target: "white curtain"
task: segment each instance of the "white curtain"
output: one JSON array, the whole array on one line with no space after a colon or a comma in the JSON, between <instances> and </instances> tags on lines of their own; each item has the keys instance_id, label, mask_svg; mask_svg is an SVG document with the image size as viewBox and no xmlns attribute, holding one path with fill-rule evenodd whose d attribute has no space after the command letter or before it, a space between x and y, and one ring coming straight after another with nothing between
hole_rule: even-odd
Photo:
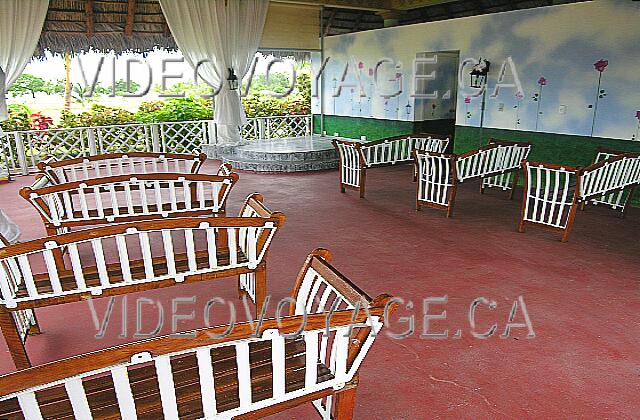
<instances>
[{"instance_id":1,"label":"white curtain","mask_svg":"<svg viewBox=\"0 0 640 420\"><path fill-rule=\"evenodd\" d=\"M215 97L215 112L214 119L218 126L219 137L223 142L232 144L241 141L239 127L246 123L246 117L238 91L229 89L227 80L229 67L233 69L240 82L247 72L256 53L261 39L269 2L268 0L160 0L161 7L175 41L187 61L205 81L218 91Z\"/></svg>"},{"instance_id":2,"label":"white curtain","mask_svg":"<svg viewBox=\"0 0 640 420\"><path fill-rule=\"evenodd\" d=\"M6 99L6 91L20 75L32 57L42 30L49 4L49 0L0 0L0 121L5 121L8 117Z\"/></svg>"}]
</instances>

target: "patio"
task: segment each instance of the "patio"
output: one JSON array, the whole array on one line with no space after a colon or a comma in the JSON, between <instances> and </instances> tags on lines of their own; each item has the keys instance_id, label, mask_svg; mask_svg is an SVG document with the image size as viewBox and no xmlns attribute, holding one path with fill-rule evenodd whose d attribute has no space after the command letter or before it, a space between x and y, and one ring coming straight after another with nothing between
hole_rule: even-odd
<instances>
[{"instance_id":1,"label":"patio","mask_svg":"<svg viewBox=\"0 0 640 420\"><path fill-rule=\"evenodd\" d=\"M370 293L388 292L414 304L411 309L401 306L364 362L356 401L355 418L509 418L608 417L629 418L637 416L637 367L640 363L636 337L640 334L637 314L640 309L637 295L640 211L632 207L624 220L608 209L591 207L579 214L571 242L563 244L552 234L535 229L523 235L516 232L521 188L512 202L499 192L489 192L479 198L475 184L465 185L458 191L458 215L451 220L434 210L415 211L412 205L415 194L410 165L383 167L370 174L366 199L337 194L337 171L271 175L240 172L240 181L231 195L229 213L235 213L246 194L260 190L271 209L286 210L288 220L273 245L269 261L268 291L277 300L289 295L292 280L309 250L322 245L333 251L337 267ZM38 364L135 340L135 298L143 296L161 303L169 317L172 296L197 296L197 304L181 307L181 314L196 310L195 322L179 322L179 330L202 327L203 302L216 295L237 302L233 278L211 284L194 284L128 296L127 337L122 339L121 296L117 300L104 339L93 338L96 330L87 302L40 309L38 313L44 333L26 340L33 362ZM22 241L45 235L35 210L17 195L17 189L34 181L30 175L0 186L3 210L24 229ZM527 328L514 328L507 339L498 337L504 330L512 305L521 295L524 300L536 337L527 339ZM429 332L449 331L448 339L419 338L424 329L422 298L448 296L447 304L430 304L429 314L447 313L446 320L432 320ZM472 337L468 316L470 304L480 296L498 303L494 311L482 305L476 309L476 331L483 332L496 322L497 333L485 340ZM415 316L415 333L409 337L394 341L387 333L401 333L409 325L400 317ZM314 411L309 404L272 418L308 418ZM153 308L147 307L142 332L152 330L157 319ZM5 355L0 365L2 373L14 370L3 343ZM102 322L108 299L97 300L97 316ZM227 313L215 310L213 323L227 322ZM214 173L219 162L207 162L201 173ZM160 333L170 333L169 321ZM514 322L523 322L521 309ZM453 337L461 329L461 338Z\"/></svg>"},{"instance_id":2,"label":"patio","mask_svg":"<svg viewBox=\"0 0 640 420\"><path fill-rule=\"evenodd\" d=\"M637 71L640 4L628 1L528 0L6 0L0 3L0 263L0 418L144 418L321 418L325 420L455 418L640 418L639 392L640 118ZM140 95L140 103L126 110L94 102L90 111L74 114L71 103L84 106L107 74L99 74L106 57L112 57L112 98ZM42 80L40 94L60 96L60 118L29 107L42 105L28 80ZM35 58L60 62L63 56L65 79L27 73ZM130 87L130 55L148 68L148 89ZM116 65L126 59L126 88L116 95ZM80 58L100 59L91 88ZM84 85L71 70L72 56L81 69ZM179 66L194 78L177 76Z\"/></svg>"}]
</instances>

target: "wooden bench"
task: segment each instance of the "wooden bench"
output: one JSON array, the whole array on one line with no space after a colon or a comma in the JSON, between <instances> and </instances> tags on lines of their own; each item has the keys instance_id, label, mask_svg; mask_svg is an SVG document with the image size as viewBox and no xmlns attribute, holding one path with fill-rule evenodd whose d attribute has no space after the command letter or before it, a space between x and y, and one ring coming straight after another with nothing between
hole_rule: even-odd
<instances>
[{"instance_id":1,"label":"wooden bench","mask_svg":"<svg viewBox=\"0 0 640 420\"><path fill-rule=\"evenodd\" d=\"M144 152L129 152L97 155L57 161L53 157L38 163L38 170L46 176L50 183L57 184L87 180L92 178L109 177L121 175L141 174L162 172L167 173L171 172L176 173L193 174L198 173L201 167L206 160L206 155L202 153L198 155Z\"/></svg>"},{"instance_id":2,"label":"wooden bench","mask_svg":"<svg viewBox=\"0 0 640 420\"><path fill-rule=\"evenodd\" d=\"M37 209L49 235L67 232L70 228L133 221L178 217L215 215L224 216L227 196L239 178L234 172L224 176L216 175L164 173L148 173L97 178L53 185L38 188L38 184L20 189L20 195Z\"/></svg>"},{"instance_id":3,"label":"wooden bench","mask_svg":"<svg viewBox=\"0 0 640 420\"><path fill-rule=\"evenodd\" d=\"M78 301L100 296L111 296L230 276L239 276L239 291L249 296L256 305L256 312L260 313L266 294L266 254L274 234L284 222L285 216L281 213L274 213L265 207L259 194L253 194L247 198L238 217L182 218L126 223L67 233L0 248L0 326L17 368L31 366L24 345L24 339L19 333L10 312ZM63 248L67 253L62 257Z\"/></svg>"},{"instance_id":4,"label":"wooden bench","mask_svg":"<svg viewBox=\"0 0 640 420\"><path fill-rule=\"evenodd\" d=\"M523 162L525 173L525 192L522 205L519 232L524 232L527 225L532 225L556 232L561 233L561 241L566 242L571 232L578 206L592 200L610 196L635 188L640 184L640 153L627 153L619 155L614 155L584 168L573 167L537 162Z\"/></svg>"},{"instance_id":5,"label":"wooden bench","mask_svg":"<svg viewBox=\"0 0 640 420\"><path fill-rule=\"evenodd\" d=\"M416 149L429 151L444 152L449 144L449 138L432 134L422 133L388 138L365 143L356 142L334 139L333 144L339 154L340 168L340 190L343 194L346 188L359 190L361 198L364 198L365 192L366 170L372 167L390 165L412 161L412 151Z\"/></svg>"},{"instance_id":6,"label":"wooden bench","mask_svg":"<svg viewBox=\"0 0 640 420\"><path fill-rule=\"evenodd\" d=\"M162 418L253 419L280 412L292 407L311 402L323 419L352 419L359 368L384 323L396 306L389 295L380 295L373 300L330 265L330 253L325 250L316 250L306 260L297 278L288 315L256 322L217 326L183 333L182 337L166 336L98 351L31 368L0 377L0 418L44 418L109 419Z\"/></svg>"},{"instance_id":7,"label":"wooden bench","mask_svg":"<svg viewBox=\"0 0 640 420\"><path fill-rule=\"evenodd\" d=\"M625 211L628 207L636 187L633 185L628 188L623 189L619 191L604 195L582 202L582 207L583 211L586 204L598 205L601 204L609 207L615 210L619 210L622 217L624 217ZM593 165L614 157L629 154L629 152L598 147L596 153L593 163Z\"/></svg>"},{"instance_id":8,"label":"wooden bench","mask_svg":"<svg viewBox=\"0 0 640 420\"><path fill-rule=\"evenodd\" d=\"M420 211L423 206L447 211L447 217L452 216L458 183L480 180L480 190L482 194L486 188L498 187L504 190L511 190L509 198L512 198L518 179L518 174L522 161L527 158L532 144L524 142L514 142L491 139L487 145L481 147L459 155L417 150L413 153L417 170L417 186L416 209Z\"/></svg>"}]
</instances>

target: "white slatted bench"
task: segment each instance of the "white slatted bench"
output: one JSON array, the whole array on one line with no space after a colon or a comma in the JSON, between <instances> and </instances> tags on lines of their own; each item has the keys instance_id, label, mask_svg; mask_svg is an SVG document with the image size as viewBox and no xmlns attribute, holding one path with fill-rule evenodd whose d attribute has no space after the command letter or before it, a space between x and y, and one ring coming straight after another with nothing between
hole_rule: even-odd
<instances>
[{"instance_id":1,"label":"white slatted bench","mask_svg":"<svg viewBox=\"0 0 640 420\"><path fill-rule=\"evenodd\" d=\"M604 195L582 202L582 209L588 203L595 205L602 204L610 207L614 210L619 210L623 216L630 202L636 187L632 185L628 188L625 188L619 191ZM593 164L595 164L617 156L621 156L630 153L625 151L615 150L598 147Z\"/></svg>"},{"instance_id":2,"label":"white slatted bench","mask_svg":"<svg viewBox=\"0 0 640 420\"><path fill-rule=\"evenodd\" d=\"M28 335L35 335L40 333L34 310L32 309L26 309L13 312L14 321L19 334L22 340L25 341ZM8 219L0 209L0 248L18 243L20 232L20 228ZM1 224L8 222L9 226Z\"/></svg>"},{"instance_id":3,"label":"white slatted bench","mask_svg":"<svg viewBox=\"0 0 640 420\"><path fill-rule=\"evenodd\" d=\"M249 296L256 304L256 312L260 313L266 294L266 253L276 231L284 222L284 214L272 212L265 207L259 194L254 194L248 197L238 217L179 218L119 224L58 235L0 248L0 326L17 368L24 368L30 365L23 339L18 333L11 312L77 301L99 296L110 296L229 276L242 276L238 289ZM62 249L68 252L62 258Z\"/></svg>"},{"instance_id":4,"label":"white slatted bench","mask_svg":"<svg viewBox=\"0 0 640 420\"><path fill-rule=\"evenodd\" d=\"M560 232L562 236L562 242L566 242L572 228L578 201L579 177L579 168L545 163L523 161L525 187L521 212L521 218L518 231L523 233L528 225L534 225L555 232Z\"/></svg>"},{"instance_id":5,"label":"white slatted bench","mask_svg":"<svg viewBox=\"0 0 640 420\"><path fill-rule=\"evenodd\" d=\"M124 153L104 154L57 161L53 157L38 163L38 170L47 177L52 184L56 184L86 180L93 178L108 177L123 175L140 174L161 172L190 173L198 173L201 167L206 160L206 155L202 153L198 155L145 152L130 152Z\"/></svg>"},{"instance_id":6,"label":"white slatted bench","mask_svg":"<svg viewBox=\"0 0 640 420\"><path fill-rule=\"evenodd\" d=\"M525 174L525 193L523 201L519 231L524 233L526 225L533 225L561 233L561 241L566 243L572 229L577 209L580 204L616 194L627 189L632 189L640 185L640 153L627 153L620 155L615 155L584 168L569 167L537 162L524 162Z\"/></svg>"},{"instance_id":7,"label":"white slatted bench","mask_svg":"<svg viewBox=\"0 0 640 420\"><path fill-rule=\"evenodd\" d=\"M20 371L0 377L0 418L72 418L85 420L98 418L127 419L145 418L154 419L223 419L258 418L311 402L323 419L352 419L359 368L384 323L395 307L389 294L370 298L328 263L330 255L326 250L318 250L309 256L302 269L292 296L295 303L291 305L289 316L257 322L235 324L227 336L219 339L230 326L224 325L184 333L184 337L161 337L86 354Z\"/></svg>"},{"instance_id":8,"label":"white slatted bench","mask_svg":"<svg viewBox=\"0 0 640 420\"><path fill-rule=\"evenodd\" d=\"M333 144L338 153L340 162L340 190L343 194L346 188L359 190L361 199L365 194L366 169L373 167L412 162L412 151L416 149L439 152L444 152L449 144L449 138L431 134L422 133L393 137L365 143L333 139Z\"/></svg>"},{"instance_id":9,"label":"white slatted bench","mask_svg":"<svg viewBox=\"0 0 640 420\"><path fill-rule=\"evenodd\" d=\"M518 174L522 161L527 158L532 144L524 142L514 142L491 139L487 145L460 155L415 150L414 155L417 171L417 190L416 207L418 211L424 206L447 211L447 218L452 215L458 183L480 180L482 193L487 188L498 187L504 190L510 190L511 199L518 179Z\"/></svg>"},{"instance_id":10,"label":"white slatted bench","mask_svg":"<svg viewBox=\"0 0 640 420\"><path fill-rule=\"evenodd\" d=\"M238 177L234 172L224 176L195 174L159 173L150 173L97 178L37 188L39 180L34 187L25 187L20 190L20 195L37 209L49 235L66 232L71 228L132 221L178 217L216 215L224 216L227 198Z\"/></svg>"}]
</instances>

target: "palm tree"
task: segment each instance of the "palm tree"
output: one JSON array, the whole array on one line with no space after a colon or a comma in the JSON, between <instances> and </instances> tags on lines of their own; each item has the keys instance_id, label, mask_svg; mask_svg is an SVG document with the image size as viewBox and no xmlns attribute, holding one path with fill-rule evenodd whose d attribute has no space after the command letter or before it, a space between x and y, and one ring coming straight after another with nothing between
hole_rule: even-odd
<instances>
[{"instance_id":1,"label":"palm tree","mask_svg":"<svg viewBox=\"0 0 640 420\"><path fill-rule=\"evenodd\" d=\"M64 103L64 110L70 111L71 107L72 93L72 85L70 77L71 57L71 52L67 49L64 54L65 76L65 80Z\"/></svg>"}]
</instances>

